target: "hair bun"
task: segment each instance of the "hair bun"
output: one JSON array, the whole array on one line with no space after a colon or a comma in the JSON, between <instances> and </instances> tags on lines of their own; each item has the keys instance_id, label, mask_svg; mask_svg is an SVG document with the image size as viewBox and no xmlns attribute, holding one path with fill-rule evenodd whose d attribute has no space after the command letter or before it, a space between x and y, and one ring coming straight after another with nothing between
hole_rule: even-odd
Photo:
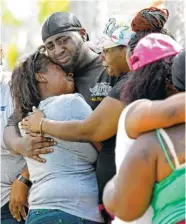
<instances>
[{"instance_id":1,"label":"hair bun","mask_svg":"<svg viewBox=\"0 0 186 224\"><path fill-rule=\"evenodd\" d=\"M155 7L152 7L141 10L140 13L139 11L133 20L132 21L131 26L133 31L135 32L151 30L152 31L157 31L157 32L162 30L169 16L169 13L167 9L160 9Z\"/></svg>"}]
</instances>

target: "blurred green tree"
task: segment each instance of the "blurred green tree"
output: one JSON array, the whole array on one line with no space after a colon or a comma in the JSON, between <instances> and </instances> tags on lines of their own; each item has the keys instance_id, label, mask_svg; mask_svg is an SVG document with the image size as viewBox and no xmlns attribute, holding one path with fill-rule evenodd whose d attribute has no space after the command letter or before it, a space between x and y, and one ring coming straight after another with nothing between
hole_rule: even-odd
<instances>
[{"instance_id":1,"label":"blurred green tree","mask_svg":"<svg viewBox=\"0 0 186 224\"><path fill-rule=\"evenodd\" d=\"M21 26L22 22L22 21L19 20L15 17L14 16L10 10L6 8L4 8L2 12L2 21L5 25L18 26L18 27Z\"/></svg>"},{"instance_id":2,"label":"blurred green tree","mask_svg":"<svg viewBox=\"0 0 186 224\"><path fill-rule=\"evenodd\" d=\"M2 0L1 1L1 9L2 7L1 14L2 12L1 17L3 25L5 25L11 27L16 27L16 28L20 27L23 23L23 22L15 17L12 12L8 9L6 5L6 1ZM12 40L9 44L8 43L6 56L8 67L12 70L14 67L19 54L17 44L15 38L16 40L17 33L15 33L14 36L10 37L12 38Z\"/></svg>"},{"instance_id":3,"label":"blurred green tree","mask_svg":"<svg viewBox=\"0 0 186 224\"><path fill-rule=\"evenodd\" d=\"M11 70L14 68L16 61L19 55L19 54L17 46L16 41L12 41L8 46L7 52L7 56L8 66Z\"/></svg>"},{"instance_id":4,"label":"blurred green tree","mask_svg":"<svg viewBox=\"0 0 186 224\"><path fill-rule=\"evenodd\" d=\"M42 23L43 23L46 18L51 14L55 12L63 11L64 12L68 12L70 7L70 1L68 0L54 0L56 1L50 0L37 0L39 9L39 22Z\"/></svg>"}]
</instances>

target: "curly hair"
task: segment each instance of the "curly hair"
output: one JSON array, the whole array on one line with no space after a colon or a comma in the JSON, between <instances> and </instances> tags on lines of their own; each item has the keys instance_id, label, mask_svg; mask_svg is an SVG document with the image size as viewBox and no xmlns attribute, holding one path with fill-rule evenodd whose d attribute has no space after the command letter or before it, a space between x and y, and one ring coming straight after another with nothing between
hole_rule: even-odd
<instances>
[{"instance_id":1,"label":"curly hair","mask_svg":"<svg viewBox=\"0 0 186 224\"><path fill-rule=\"evenodd\" d=\"M147 65L131 74L129 79L123 86L122 85L120 98L125 104L129 104L136 100L146 98L146 99L155 100L159 100L167 98L167 94L168 86L169 88L171 83L172 85L171 76L172 78L171 71L171 70L173 58L172 56L165 59L157 61Z\"/></svg>"},{"instance_id":2,"label":"curly hair","mask_svg":"<svg viewBox=\"0 0 186 224\"><path fill-rule=\"evenodd\" d=\"M35 106L37 107L39 104L41 99L37 84L37 79L36 81L35 73L46 72L48 64L52 63L48 56L38 51L37 52L31 55L24 60L24 61L14 68L12 75L12 78L10 84L10 88L13 101L16 110L20 112L22 116L22 118L28 114L28 112L32 111L32 107Z\"/></svg>"},{"instance_id":3,"label":"curly hair","mask_svg":"<svg viewBox=\"0 0 186 224\"><path fill-rule=\"evenodd\" d=\"M132 21L131 25L132 29L135 33L134 34L131 38L129 42L128 46L131 52L133 52L134 49L140 39L151 33L160 33L165 34L171 36L174 40L174 37L165 29L164 28L165 23L167 22L169 15L169 13L167 9L165 9L163 10L155 7L152 7L141 10L140 13L139 11L133 20Z\"/></svg>"}]
</instances>

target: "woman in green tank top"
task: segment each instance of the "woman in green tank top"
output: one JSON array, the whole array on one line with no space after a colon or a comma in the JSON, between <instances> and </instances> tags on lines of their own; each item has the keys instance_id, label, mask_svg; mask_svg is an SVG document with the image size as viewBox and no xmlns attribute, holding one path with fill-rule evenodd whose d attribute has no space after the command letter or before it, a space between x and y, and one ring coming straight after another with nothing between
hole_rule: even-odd
<instances>
[{"instance_id":1,"label":"woman in green tank top","mask_svg":"<svg viewBox=\"0 0 186 224\"><path fill-rule=\"evenodd\" d=\"M154 215L152 221L153 224L176 224L182 221L181 224L185 222L185 174L186 170L185 163L185 128L184 124L172 127L165 130L161 129L156 131L150 132L139 137L133 145L125 158L118 174L115 178L115 193L109 195L115 203L114 213L121 219L127 221L132 221L142 216L151 204L154 211ZM109 192L108 184L105 189L105 194Z\"/></svg>"},{"instance_id":2,"label":"woman in green tank top","mask_svg":"<svg viewBox=\"0 0 186 224\"><path fill-rule=\"evenodd\" d=\"M151 224L181 224L185 223L185 174L186 170L185 161L185 125L181 124L165 129L160 129L144 134L137 139L132 146L123 161L119 171L115 177L109 182L105 188L103 200L108 211L125 221L132 221L137 219L143 215L150 206L152 206L154 213ZM137 45L137 50L139 50L140 45L148 56L147 61L150 57L151 63L143 64L145 59L138 52L134 50L133 54L136 58L133 62L140 66L135 72L127 86L123 88L124 95L122 94L124 101L130 103L136 100L144 98L151 99L163 99L171 95L176 93L171 81L171 58L165 55L165 51L169 54L174 46L168 41L166 36L158 36L155 34L153 38L145 37L143 41ZM185 91L184 72L181 76L177 77L177 81L182 83L182 91ZM181 57L185 57L185 53L180 53ZM175 79L175 70L172 74ZM174 58L177 63L178 57ZM184 70L183 63L181 69ZM179 91L181 88L177 88Z\"/></svg>"},{"instance_id":3,"label":"woman in green tank top","mask_svg":"<svg viewBox=\"0 0 186 224\"><path fill-rule=\"evenodd\" d=\"M162 223L176 223L181 220L185 219L185 178L186 166L185 162L181 164L179 161L184 161L184 150L186 148L178 143L177 151L181 146L181 152L183 152L179 154L179 160L176 151L173 144L165 130L161 129L156 131L156 133L163 152L167 162L171 170L171 174L166 177L155 184L152 197L152 202L151 202L154 212L153 223L161 224ZM184 125L179 125L179 126L172 128L174 137L178 137L178 140L182 135L182 143L184 143L185 130ZM168 132L171 132L169 128ZM162 171L159 172L163 173Z\"/></svg>"}]
</instances>

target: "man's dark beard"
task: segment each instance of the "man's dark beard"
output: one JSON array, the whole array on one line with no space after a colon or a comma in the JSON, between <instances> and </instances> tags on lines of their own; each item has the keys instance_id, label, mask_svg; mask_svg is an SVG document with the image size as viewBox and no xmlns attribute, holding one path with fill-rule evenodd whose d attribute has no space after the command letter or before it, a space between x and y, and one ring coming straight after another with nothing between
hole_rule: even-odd
<instances>
[{"instance_id":1,"label":"man's dark beard","mask_svg":"<svg viewBox=\"0 0 186 224\"><path fill-rule=\"evenodd\" d=\"M78 45L78 47L74 56L72 56L72 60L70 64L65 66L66 65L62 65L62 66L65 70L67 73L72 72L74 72L75 68L77 67L79 62L80 62L79 60L81 52L82 47L84 43L85 42L80 42Z\"/></svg>"}]
</instances>

